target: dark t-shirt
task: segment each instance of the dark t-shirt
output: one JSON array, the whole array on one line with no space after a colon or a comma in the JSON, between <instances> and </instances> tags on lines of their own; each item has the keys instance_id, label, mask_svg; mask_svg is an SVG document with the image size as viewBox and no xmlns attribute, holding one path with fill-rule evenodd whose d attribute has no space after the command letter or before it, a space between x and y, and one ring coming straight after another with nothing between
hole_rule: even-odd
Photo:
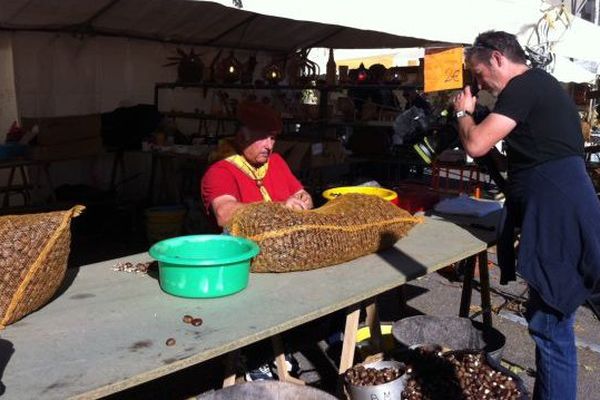
<instances>
[{"instance_id":1,"label":"dark t-shirt","mask_svg":"<svg viewBox=\"0 0 600 400\"><path fill-rule=\"evenodd\" d=\"M574 155L579 155L583 157L583 138L581 130L580 119L574 103L556 79L541 69L533 68L522 74L513 78L499 95L493 112L506 116L518 123L511 133L506 137L509 175L514 172L552 160Z\"/></svg>"}]
</instances>

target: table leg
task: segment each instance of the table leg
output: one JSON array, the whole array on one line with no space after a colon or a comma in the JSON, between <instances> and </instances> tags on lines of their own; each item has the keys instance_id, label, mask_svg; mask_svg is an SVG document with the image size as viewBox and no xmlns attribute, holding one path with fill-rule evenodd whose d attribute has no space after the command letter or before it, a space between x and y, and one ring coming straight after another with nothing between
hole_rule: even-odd
<instances>
[{"instance_id":1,"label":"table leg","mask_svg":"<svg viewBox=\"0 0 600 400\"><path fill-rule=\"evenodd\" d=\"M16 167L14 165L10 170L8 179L7 184L6 186L8 190L4 193L3 206L3 208L8 208L10 204L10 200L9 199L11 194L10 189L13 183L15 171Z\"/></svg>"},{"instance_id":2,"label":"table leg","mask_svg":"<svg viewBox=\"0 0 600 400\"><path fill-rule=\"evenodd\" d=\"M20 166L19 167L19 171L21 175L21 183L23 187L24 206L26 206L30 205L31 201L30 182L26 171L24 166L22 165Z\"/></svg>"},{"instance_id":3,"label":"table leg","mask_svg":"<svg viewBox=\"0 0 600 400\"><path fill-rule=\"evenodd\" d=\"M407 313L407 299L405 287L403 284L396 289L398 296L398 309L399 315L400 315L402 319Z\"/></svg>"},{"instance_id":4,"label":"table leg","mask_svg":"<svg viewBox=\"0 0 600 400\"><path fill-rule=\"evenodd\" d=\"M356 346L356 337L359 323L360 311L360 303L351 307L347 311L344 335L341 357L339 369L339 373L342 374L353 365L355 348Z\"/></svg>"},{"instance_id":5,"label":"table leg","mask_svg":"<svg viewBox=\"0 0 600 400\"><path fill-rule=\"evenodd\" d=\"M491 300L490 288L489 271L488 265L487 250L482 252L478 254L479 269L481 289L481 303L483 315L483 322L486 327L492 327L493 325L492 317Z\"/></svg>"},{"instance_id":6,"label":"table leg","mask_svg":"<svg viewBox=\"0 0 600 400\"><path fill-rule=\"evenodd\" d=\"M225 368L224 375L225 377L223 381L223 387L227 387L231 386L235 384L236 376L236 363L239 358L240 354L240 350L235 350L230 352L226 355L225 362Z\"/></svg>"},{"instance_id":7,"label":"table leg","mask_svg":"<svg viewBox=\"0 0 600 400\"><path fill-rule=\"evenodd\" d=\"M370 342L373 349L375 353L381 352L383 347L382 344L383 341L381 333L381 327L376 304L376 298L372 298L369 303L366 307L366 323L369 328L370 332Z\"/></svg>"},{"instance_id":8,"label":"table leg","mask_svg":"<svg viewBox=\"0 0 600 400\"><path fill-rule=\"evenodd\" d=\"M464 263L464 277L459 316L462 317L468 318L471 303L472 291L472 286L474 274L475 261L475 257L470 257L465 260L461 261Z\"/></svg>"},{"instance_id":9,"label":"table leg","mask_svg":"<svg viewBox=\"0 0 600 400\"><path fill-rule=\"evenodd\" d=\"M154 202L154 188L156 176L157 162L157 157L153 152L151 155L150 177L149 180L147 194L147 200L149 204L153 204Z\"/></svg>"},{"instance_id":10,"label":"table leg","mask_svg":"<svg viewBox=\"0 0 600 400\"><path fill-rule=\"evenodd\" d=\"M50 162L47 162L43 164L42 169L44 173L46 181L48 185L49 191L49 198L51 202L55 202L57 201L54 187L51 175L50 166Z\"/></svg>"},{"instance_id":11,"label":"table leg","mask_svg":"<svg viewBox=\"0 0 600 400\"><path fill-rule=\"evenodd\" d=\"M276 335L272 337L273 350L275 357L275 362L277 367L278 377L280 381L288 382L303 385L306 383L300 379L293 377L288 373L287 368L285 357L285 353L283 343L280 335Z\"/></svg>"},{"instance_id":12,"label":"table leg","mask_svg":"<svg viewBox=\"0 0 600 400\"><path fill-rule=\"evenodd\" d=\"M114 155L111 173L111 177L110 181L109 190L113 193L116 189L116 181L119 167L121 171L121 179L124 179L125 173L124 150L118 150Z\"/></svg>"}]
</instances>

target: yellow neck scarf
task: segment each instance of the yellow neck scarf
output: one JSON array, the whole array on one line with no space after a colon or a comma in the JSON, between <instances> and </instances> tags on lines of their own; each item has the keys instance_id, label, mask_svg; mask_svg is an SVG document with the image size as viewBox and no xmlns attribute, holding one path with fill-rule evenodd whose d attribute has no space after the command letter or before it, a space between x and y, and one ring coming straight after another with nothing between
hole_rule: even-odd
<instances>
[{"instance_id":1,"label":"yellow neck scarf","mask_svg":"<svg viewBox=\"0 0 600 400\"><path fill-rule=\"evenodd\" d=\"M255 181L263 198L265 202L271 202L272 200L267 190L263 185L263 181L267 173L268 167L268 162L258 168L253 167L252 165L248 163L246 159L241 155L235 154L224 159L237 167L248 176Z\"/></svg>"}]
</instances>

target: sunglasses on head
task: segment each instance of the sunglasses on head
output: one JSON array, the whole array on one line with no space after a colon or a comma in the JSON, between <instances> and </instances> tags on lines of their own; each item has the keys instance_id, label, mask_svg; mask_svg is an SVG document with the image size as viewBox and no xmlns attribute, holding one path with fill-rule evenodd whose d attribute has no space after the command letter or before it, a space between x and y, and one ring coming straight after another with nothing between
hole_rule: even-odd
<instances>
[{"instance_id":1,"label":"sunglasses on head","mask_svg":"<svg viewBox=\"0 0 600 400\"><path fill-rule=\"evenodd\" d=\"M482 48L494 51L498 51L502 53L502 50L501 50L497 47L482 40L476 40L472 47L470 48Z\"/></svg>"}]
</instances>

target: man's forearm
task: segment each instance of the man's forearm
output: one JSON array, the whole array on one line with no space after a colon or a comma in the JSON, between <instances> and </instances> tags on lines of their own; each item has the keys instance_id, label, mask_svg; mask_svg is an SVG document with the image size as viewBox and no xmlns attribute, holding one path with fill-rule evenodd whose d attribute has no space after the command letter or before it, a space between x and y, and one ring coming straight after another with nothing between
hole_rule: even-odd
<instances>
[{"instance_id":1,"label":"man's forearm","mask_svg":"<svg viewBox=\"0 0 600 400\"><path fill-rule=\"evenodd\" d=\"M236 211L244 206L244 204L240 202L236 201L229 201L222 204L220 204L216 207L214 207L214 212L217 222L220 227L223 227L230 223L232 218Z\"/></svg>"},{"instance_id":2,"label":"man's forearm","mask_svg":"<svg viewBox=\"0 0 600 400\"><path fill-rule=\"evenodd\" d=\"M472 156L474 137L473 139L473 129L476 125L473 118L468 115L458 119L459 132L459 136L461 141L463 145L464 150L471 156Z\"/></svg>"}]
</instances>

